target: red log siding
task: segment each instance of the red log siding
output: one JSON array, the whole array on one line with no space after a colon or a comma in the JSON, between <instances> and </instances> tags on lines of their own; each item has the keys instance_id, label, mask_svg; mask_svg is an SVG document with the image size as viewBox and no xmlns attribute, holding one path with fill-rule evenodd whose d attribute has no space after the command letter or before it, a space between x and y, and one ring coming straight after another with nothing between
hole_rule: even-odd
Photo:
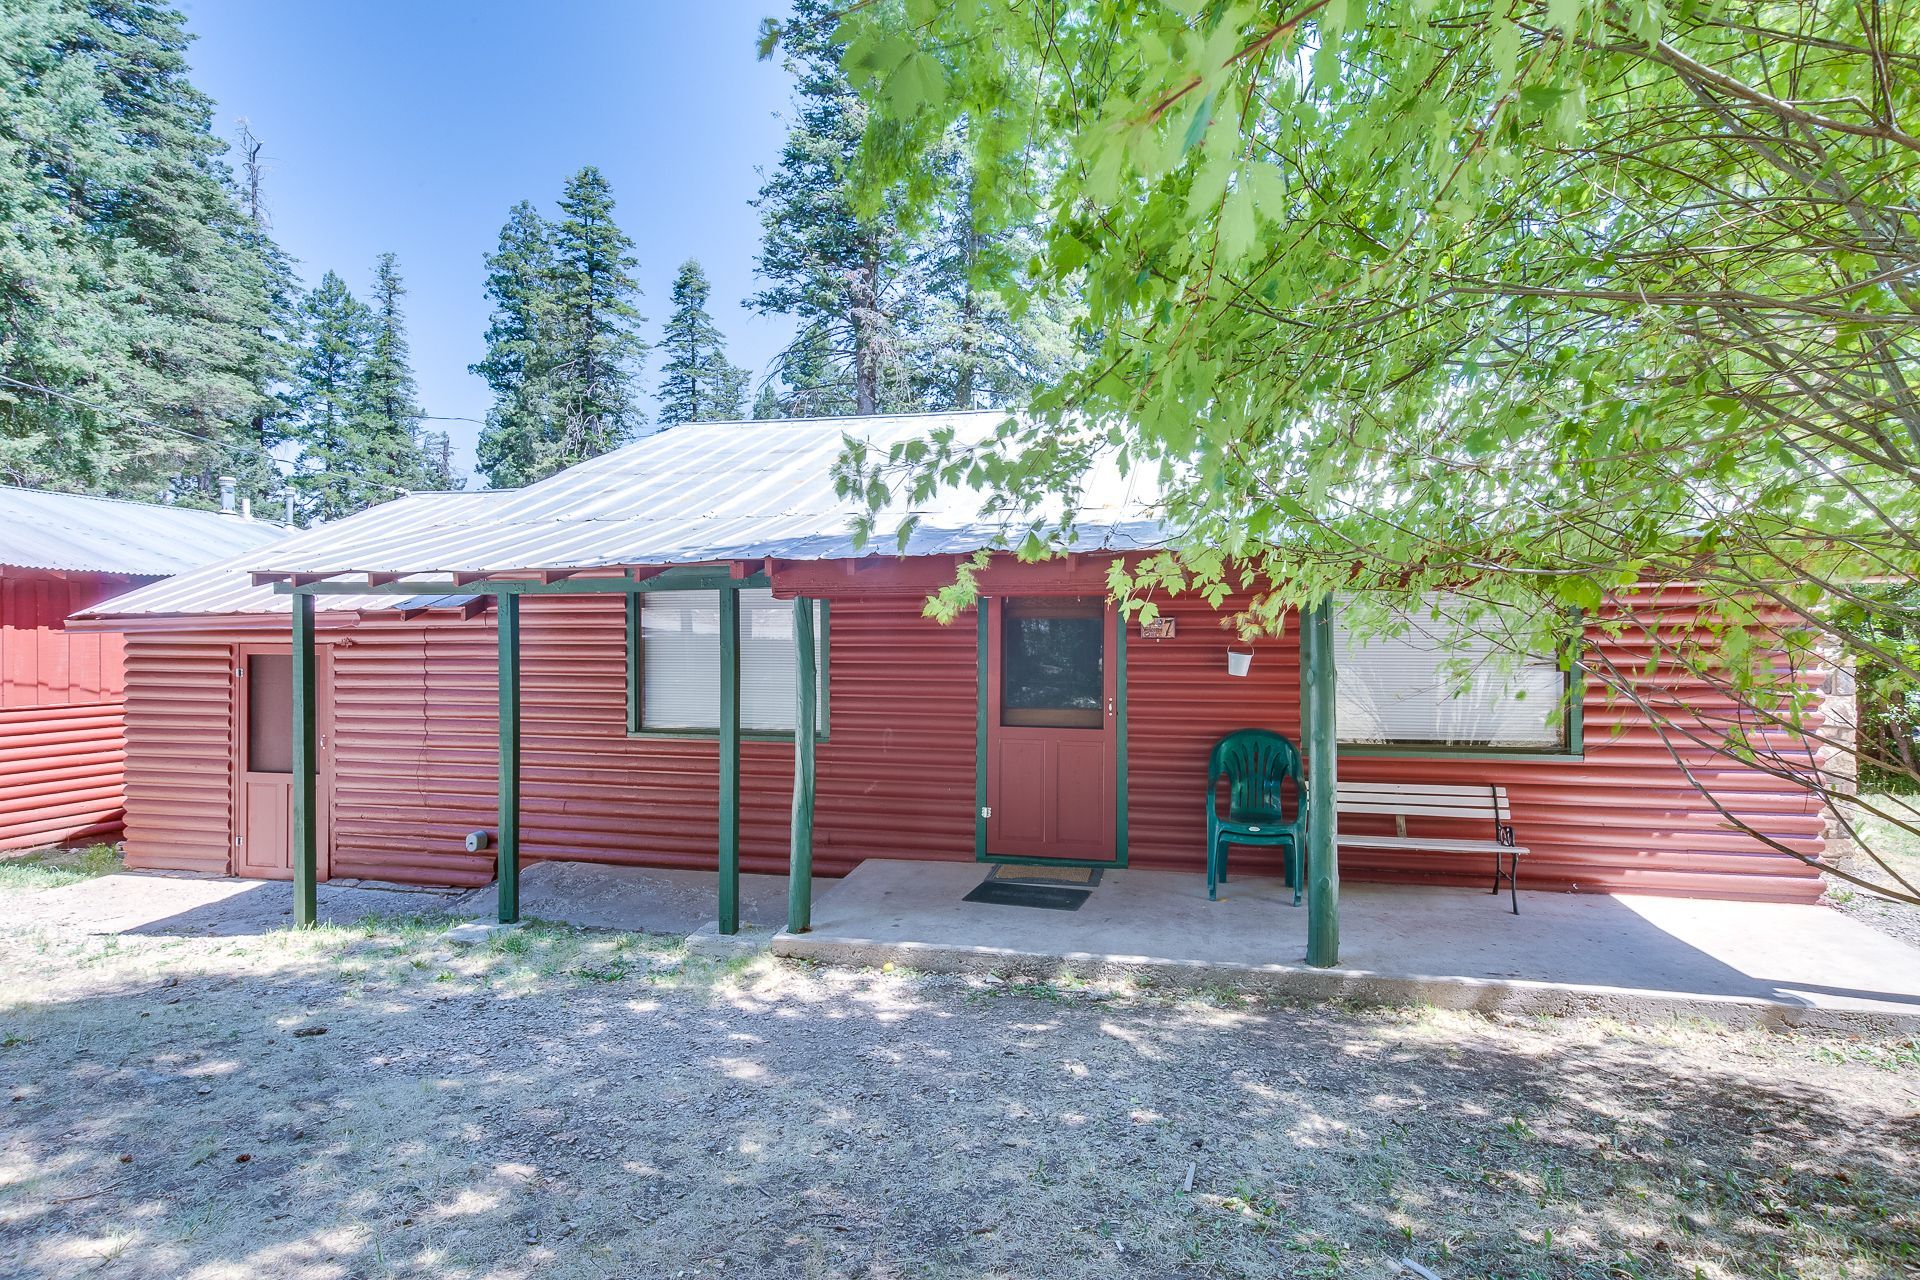
<instances>
[{"instance_id":1,"label":"red log siding","mask_svg":"<svg viewBox=\"0 0 1920 1280\"><path fill-rule=\"evenodd\" d=\"M124 709L118 703L109 705L32 708L0 710L0 851L67 842L116 839L119 835L124 797Z\"/></svg>"},{"instance_id":2,"label":"red log siding","mask_svg":"<svg viewBox=\"0 0 1920 1280\"><path fill-rule=\"evenodd\" d=\"M491 879L491 856L466 854L460 841L469 830L494 826L497 740L494 631L489 618L465 623L364 625L335 647L335 875L465 884ZM625 731L624 609L618 600L557 596L523 601L522 839L525 856L695 868L712 867L717 833L717 744L710 740L629 738ZM830 614L831 733L820 747L815 862L823 874L843 874L867 856L973 857L974 634L970 625L942 628L919 619L919 601L893 598L834 604ZM791 791L791 744L748 741L742 748L742 864L748 871L785 871Z\"/></svg>"},{"instance_id":3,"label":"red log siding","mask_svg":"<svg viewBox=\"0 0 1920 1280\"><path fill-rule=\"evenodd\" d=\"M0 851L119 837L124 793L124 638L118 635L69 633L64 627L67 615L151 579L89 574L72 575L0 566Z\"/></svg>"},{"instance_id":4,"label":"red log siding","mask_svg":"<svg viewBox=\"0 0 1920 1280\"><path fill-rule=\"evenodd\" d=\"M465 854L460 837L493 824L496 777L494 631L489 615L470 621L369 622L332 634L335 679L333 875L461 884L490 879L491 856ZM921 618L918 596L836 599L831 610L831 738L820 746L815 866L838 875L868 856L970 859L973 855L976 630L971 618L947 628ZM711 741L627 737L622 606L614 599L579 596L524 600L523 847L528 857L703 868L714 865L716 745ZM1804 865L1731 829L1685 779L1645 720L1592 686L1586 705L1586 760L1509 761L1342 758L1345 778L1506 784L1520 840L1534 851L1522 873L1528 887L1808 900L1820 882ZM1298 735L1299 656L1295 639L1259 642L1250 678L1225 675L1226 634L1204 604L1176 600L1165 607L1180 627L1172 641L1129 640L1130 855L1133 866L1201 870L1206 750L1225 731L1257 723ZM230 661L225 648L136 635L132 640L134 753L129 838L141 865L224 865L229 803ZM791 745L752 741L743 746L742 862L749 872L785 869ZM1758 772L1715 762L1701 749L1692 761L1730 807L1798 849L1819 851L1821 823L1804 796ZM1479 861L1351 850L1341 860L1348 879L1482 882L1490 873ZM1250 851L1235 866L1264 867ZM1643 656L1622 645L1623 666ZM165 749L176 762L142 760ZM1706 703L1705 689L1677 690Z\"/></svg>"},{"instance_id":5,"label":"red log siding","mask_svg":"<svg viewBox=\"0 0 1920 1280\"><path fill-rule=\"evenodd\" d=\"M1269 727L1300 742L1300 670L1297 637L1255 642L1249 676L1229 677L1225 657L1233 634L1219 626L1223 615L1195 597L1160 601L1161 615L1175 620L1177 634L1169 640L1142 640L1135 626L1127 642L1130 865L1152 868L1192 868L1204 876L1206 773L1211 745L1226 734L1244 727ZM1278 871L1281 863L1272 850L1251 847L1233 850L1231 866L1240 871Z\"/></svg>"}]
</instances>

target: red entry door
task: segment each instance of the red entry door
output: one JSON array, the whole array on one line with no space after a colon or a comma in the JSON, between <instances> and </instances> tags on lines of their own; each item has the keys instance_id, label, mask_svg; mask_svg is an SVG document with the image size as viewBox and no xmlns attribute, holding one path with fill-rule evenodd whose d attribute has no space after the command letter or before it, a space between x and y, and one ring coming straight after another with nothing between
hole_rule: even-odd
<instances>
[{"instance_id":1,"label":"red entry door","mask_svg":"<svg viewBox=\"0 0 1920 1280\"><path fill-rule=\"evenodd\" d=\"M244 648L236 670L236 713L237 737L234 874L243 877L290 879L292 875L292 658L289 650ZM328 655L323 649L316 654L316 703L321 710L318 768L318 875L323 880L328 877L329 739Z\"/></svg>"},{"instance_id":2,"label":"red entry door","mask_svg":"<svg viewBox=\"0 0 1920 1280\"><path fill-rule=\"evenodd\" d=\"M1115 621L1106 602L1095 597L987 599L989 648L987 668L987 853L997 856L1110 861L1115 857L1116 676L1110 648Z\"/></svg>"}]
</instances>

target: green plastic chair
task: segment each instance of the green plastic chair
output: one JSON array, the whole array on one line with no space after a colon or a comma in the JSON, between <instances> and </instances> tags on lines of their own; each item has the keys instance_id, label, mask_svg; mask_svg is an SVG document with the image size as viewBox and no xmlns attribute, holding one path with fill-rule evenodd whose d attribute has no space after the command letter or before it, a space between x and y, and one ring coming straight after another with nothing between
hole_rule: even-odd
<instances>
[{"instance_id":1,"label":"green plastic chair","mask_svg":"<svg viewBox=\"0 0 1920 1280\"><path fill-rule=\"evenodd\" d=\"M1299 751L1286 736L1265 729L1242 729L1217 741L1210 755L1208 781L1208 899L1216 900L1217 885L1226 879L1229 844L1284 846L1287 879L1294 889L1294 906L1301 905L1307 812ZM1296 799L1296 816L1290 823L1283 818L1283 787L1291 779ZM1218 816L1217 785L1223 777L1230 783L1227 817Z\"/></svg>"}]
</instances>

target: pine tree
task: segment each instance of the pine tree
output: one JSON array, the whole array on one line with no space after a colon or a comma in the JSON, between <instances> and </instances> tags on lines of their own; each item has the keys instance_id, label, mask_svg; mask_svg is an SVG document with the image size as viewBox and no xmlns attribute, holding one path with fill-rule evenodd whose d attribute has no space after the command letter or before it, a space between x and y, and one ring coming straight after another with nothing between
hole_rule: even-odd
<instances>
[{"instance_id":1,"label":"pine tree","mask_svg":"<svg viewBox=\"0 0 1920 1280\"><path fill-rule=\"evenodd\" d=\"M727 360L724 338L706 309L711 287L699 262L691 259L680 266L672 290L673 312L663 330L660 348L667 358L662 368L657 419L662 426L688 422L738 419L748 380L748 372Z\"/></svg>"},{"instance_id":2,"label":"pine tree","mask_svg":"<svg viewBox=\"0 0 1920 1280\"><path fill-rule=\"evenodd\" d=\"M842 48L832 37L839 16L828 0L797 0L783 40L788 70L796 77L794 114L779 164L756 198L764 231L756 270L769 284L748 301L761 314L794 316L809 336L805 355L824 358L823 366L802 376L817 390L827 372L844 387L854 413L916 408L900 336L911 327L915 299L907 284L907 246L890 208L865 217L856 210L846 175L857 154L868 113L841 69ZM792 387L797 381L784 367L778 373Z\"/></svg>"},{"instance_id":3,"label":"pine tree","mask_svg":"<svg viewBox=\"0 0 1920 1280\"><path fill-rule=\"evenodd\" d=\"M204 98L188 81L180 14L139 0L14 0L0 8L0 317L0 475L9 481L213 503L218 474L262 474L261 419L288 357L273 296L287 280L242 212Z\"/></svg>"},{"instance_id":4,"label":"pine tree","mask_svg":"<svg viewBox=\"0 0 1920 1280\"><path fill-rule=\"evenodd\" d=\"M983 230L976 215L974 162L967 148L967 121L962 120L950 130L929 166L937 184L928 231L914 245L912 260L916 294L923 300L907 343L918 397L927 408L976 409L1018 407L1035 388L1063 374L1077 352L1071 320L1079 308L1030 285L1024 269L1040 248L1033 229L1014 223L1000 230Z\"/></svg>"},{"instance_id":5,"label":"pine tree","mask_svg":"<svg viewBox=\"0 0 1920 1280\"><path fill-rule=\"evenodd\" d=\"M419 418L400 302L405 292L394 257L386 253L377 262L373 307L358 301L337 274L329 271L302 304L305 340L295 372L292 401L295 438L301 446L298 470L292 482L307 521L335 519L412 491L438 487L417 435Z\"/></svg>"},{"instance_id":6,"label":"pine tree","mask_svg":"<svg viewBox=\"0 0 1920 1280\"><path fill-rule=\"evenodd\" d=\"M646 419L636 405L638 369L649 348L637 331L644 319L633 305L641 293L633 276L632 242L614 222L612 190L597 167L585 166L568 180L559 203L561 217L554 229L553 301L557 332L553 401L560 430L557 452L542 460L542 474L548 474L625 443Z\"/></svg>"},{"instance_id":7,"label":"pine tree","mask_svg":"<svg viewBox=\"0 0 1920 1280\"><path fill-rule=\"evenodd\" d=\"M406 293L395 255L389 252L378 257L371 309L371 333L362 381L360 422L363 478L371 485L388 491L372 501L383 501L401 492L440 487L431 475L418 432L423 412L417 401L417 386L409 362L409 347L401 301Z\"/></svg>"},{"instance_id":8,"label":"pine tree","mask_svg":"<svg viewBox=\"0 0 1920 1280\"><path fill-rule=\"evenodd\" d=\"M444 431L425 431L420 437L422 453L425 459L426 483L423 487L429 491L449 492L464 489L466 480L455 476L452 461L452 449L450 435Z\"/></svg>"},{"instance_id":9,"label":"pine tree","mask_svg":"<svg viewBox=\"0 0 1920 1280\"><path fill-rule=\"evenodd\" d=\"M264 144L244 117L238 121L233 149L238 161L236 198L244 220L243 237L262 264L268 300L267 324L257 333L265 357L259 375L264 393L257 403L241 453L232 470L239 492L264 507L279 508L290 490L283 462L272 452L288 438L289 425L284 416L284 379L289 375L299 328L300 288L292 258L273 240L265 178L267 165Z\"/></svg>"},{"instance_id":10,"label":"pine tree","mask_svg":"<svg viewBox=\"0 0 1920 1280\"><path fill-rule=\"evenodd\" d=\"M514 205L493 252L486 257L486 293L493 306L486 335L487 354L469 370L485 380L495 396L478 443L477 467L493 488L520 487L536 478L537 459L551 420L550 384L555 358L554 272L553 229L528 201Z\"/></svg>"},{"instance_id":11,"label":"pine tree","mask_svg":"<svg viewBox=\"0 0 1920 1280\"><path fill-rule=\"evenodd\" d=\"M372 312L355 297L337 274L329 270L301 302L303 340L289 397L294 436L300 447L299 465L292 482L302 516L308 522L339 517L365 506L356 468L368 363L375 325Z\"/></svg>"},{"instance_id":12,"label":"pine tree","mask_svg":"<svg viewBox=\"0 0 1920 1280\"><path fill-rule=\"evenodd\" d=\"M632 244L614 221L612 192L601 172L589 165L568 179L559 204L560 220L551 224L524 201L512 210L495 252L488 257L488 295L494 305L487 336L488 355L472 368L494 389L495 401L479 443L478 466L494 488L524 485L626 442L646 420L637 405L639 366L649 348L640 337Z\"/></svg>"},{"instance_id":13,"label":"pine tree","mask_svg":"<svg viewBox=\"0 0 1920 1280\"><path fill-rule=\"evenodd\" d=\"M769 378L760 385L753 402L752 418L757 421L775 420L787 417L778 388L773 379Z\"/></svg>"}]
</instances>

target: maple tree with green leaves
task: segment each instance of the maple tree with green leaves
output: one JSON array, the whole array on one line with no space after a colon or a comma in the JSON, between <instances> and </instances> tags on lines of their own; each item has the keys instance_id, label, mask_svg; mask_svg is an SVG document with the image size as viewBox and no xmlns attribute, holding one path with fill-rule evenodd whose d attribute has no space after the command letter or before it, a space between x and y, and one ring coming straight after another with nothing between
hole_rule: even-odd
<instances>
[{"instance_id":1,"label":"maple tree with green leaves","mask_svg":"<svg viewBox=\"0 0 1920 1280\"><path fill-rule=\"evenodd\" d=\"M1700 744L1804 785L1843 830L1854 822L1844 775L1871 761L1815 714L1822 671L1861 657L1920 681L1916 656L1879 638L1908 631L1911 594L1862 590L1920 572L1920 342L1920 3L1733 2L1720 4L1502 0L991 4L886 0L839 16L844 67L868 114L858 165L869 190L930 192L927 170L956 121L991 122L966 134L981 226L1044 225L1030 270L1042 284L1081 281L1093 351L982 448L936 437L925 450L847 459L845 484L868 495L977 482L1015 513L1078 490L1104 459L1157 476L1176 546L1114 577L1129 608L1151 614L1158 593L1257 591L1242 626L1277 629L1293 611L1339 593L1357 625L1384 630L1416 602L1455 601L1464 625L1501 628L1515 650L1582 652L1590 679L1648 716L1675 754ZM1584 640L1630 632L1664 662L1730 695L1731 713L1660 698ZM1702 633L1663 631L1617 601L1646 587L1699 593ZM1035 556L1073 545L1072 521L1033 517L1010 525L1007 544ZM1869 878L1893 894L1920 900L1913 878L1884 860Z\"/></svg>"}]
</instances>

